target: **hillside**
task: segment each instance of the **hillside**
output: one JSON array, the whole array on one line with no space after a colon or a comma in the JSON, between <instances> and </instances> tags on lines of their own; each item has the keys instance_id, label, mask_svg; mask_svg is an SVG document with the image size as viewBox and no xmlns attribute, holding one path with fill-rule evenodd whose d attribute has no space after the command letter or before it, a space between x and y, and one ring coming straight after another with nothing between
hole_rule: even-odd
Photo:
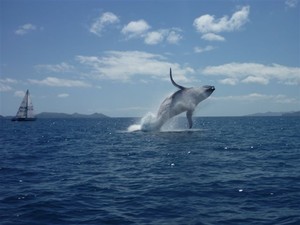
<instances>
[{"instance_id":1,"label":"hillside","mask_svg":"<svg viewBox=\"0 0 300 225\"><path fill-rule=\"evenodd\" d=\"M297 112L269 112L261 113L257 113L246 115L247 116L252 117L267 116L300 116L300 111L295 111Z\"/></svg>"},{"instance_id":2,"label":"hillside","mask_svg":"<svg viewBox=\"0 0 300 225\"><path fill-rule=\"evenodd\" d=\"M268 116L282 116L283 113L281 112L265 112L263 113L257 113L246 115L245 116L253 117Z\"/></svg>"},{"instance_id":3,"label":"hillside","mask_svg":"<svg viewBox=\"0 0 300 225\"><path fill-rule=\"evenodd\" d=\"M47 112L43 112L41 113L36 115L37 118L107 118L109 117L101 113L96 113L88 115L76 113L71 114L61 113Z\"/></svg>"},{"instance_id":4,"label":"hillside","mask_svg":"<svg viewBox=\"0 0 300 225\"><path fill-rule=\"evenodd\" d=\"M283 113L282 116L300 116L300 111L296 111L298 112L293 112Z\"/></svg>"}]
</instances>

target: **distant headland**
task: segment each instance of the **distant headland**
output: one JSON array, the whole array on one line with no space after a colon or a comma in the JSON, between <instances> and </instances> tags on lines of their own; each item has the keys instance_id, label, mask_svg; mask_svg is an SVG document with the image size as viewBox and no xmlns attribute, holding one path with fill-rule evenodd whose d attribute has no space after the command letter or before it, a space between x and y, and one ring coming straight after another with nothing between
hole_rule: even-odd
<instances>
[{"instance_id":1,"label":"distant headland","mask_svg":"<svg viewBox=\"0 0 300 225\"><path fill-rule=\"evenodd\" d=\"M74 113L72 114L63 113L47 112L43 112L36 115L37 118L107 118L109 117L101 113L85 114Z\"/></svg>"},{"instance_id":2,"label":"distant headland","mask_svg":"<svg viewBox=\"0 0 300 225\"><path fill-rule=\"evenodd\" d=\"M246 115L244 116L254 117L258 117L273 116L300 116L300 111L296 111L294 112L269 112L261 113L257 113Z\"/></svg>"},{"instance_id":3,"label":"distant headland","mask_svg":"<svg viewBox=\"0 0 300 225\"><path fill-rule=\"evenodd\" d=\"M36 118L49 118L47 119L56 118L70 119L75 118L89 118L93 119L108 118L110 117L101 113L85 114L74 113L72 114L63 113L49 112L41 112L43 113L36 114ZM5 116L5 117L0 115L0 120L1 118L5 118L9 119L13 117L11 116Z\"/></svg>"}]
</instances>

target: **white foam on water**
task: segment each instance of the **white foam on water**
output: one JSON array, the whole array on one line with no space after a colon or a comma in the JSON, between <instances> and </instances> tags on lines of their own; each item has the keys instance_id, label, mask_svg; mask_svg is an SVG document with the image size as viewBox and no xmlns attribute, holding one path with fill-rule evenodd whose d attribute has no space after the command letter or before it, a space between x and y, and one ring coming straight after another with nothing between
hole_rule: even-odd
<instances>
[{"instance_id":1,"label":"white foam on water","mask_svg":"<svg viewBox=\"0 0 300 225\"><path fill-rule=\"evenodd\" d=\"M127 129L128 132L133 132L142 130L141 129L141 125L139 124L132 124L134 125L130 125Z\"/></svg>"},{"instance_id":2,"label":"white foam on water","mask_svg":"<svg viewBox=\"0 0 300 225\"><path fill-rule=\"evenodd\" d=\"M166 130L162 130L159 132L166 133L185 133L200 132L205 131L205 129L193 129L185 128L187 129L182 129Z\"/></svg>"},{"instance_id":3,"label":"white foam on water","mask_svg":"<svg viewBox=\"0 0 300 225\"><path fill-rule=\"evenodd\" d=\"M188 133L195 132L200 132L205 130L203 129L191 129L187 128L187 124L186 126L182 124L182 121L180 121L180 117L177 116L169 119L158 131L157 126L157 119L156 115L151 112L148 112L145 116L141 118L138 122L129 126L125 132L136 132L140 131L147 132L159 132L166 133L171 132L169 133L190 132Z\"/></svg>"},{"instance_id":4,"label":"white foam on water","mask_svg":"<svg viewBox=\"0 0 300 225\"><path fill-rule=\"evenodd\" d=\"M157 120L156 116L152 113L147 113L141 120L141 130L144 131L153 131L157 130L156 124Z\"/></svg>"},{"instance_id":5,"label":"white foam on water","mask_svg":"<svg viewBox=\"0 0 300 225\"><path fill-rule=\"evenodd\" d=\"M152 113L148 112L138 123L134 124L133 124L128 127L126 132L133 132L142 131L147 132L156 131L164 133L171 133L190 132L199 132L205 130L203 129L194 129L184 128L180 126L179 118L178 117L172 118L168 121L164 125L160 130L156 130L155 128L156 122L156 116Z\"/></svg>"},{"instance_id":6,"label":"white foam on water","mask_svg":"<svg viewBox=\"0 0 300 225\"><path fill-rule=\"evenodd\" d=\"M153 131L156 121L156 116L152 113L147 113L140 121L138 124L134 124L128 127L127 130L128 132L143 131Z\"/></svg>"}]
</instances>

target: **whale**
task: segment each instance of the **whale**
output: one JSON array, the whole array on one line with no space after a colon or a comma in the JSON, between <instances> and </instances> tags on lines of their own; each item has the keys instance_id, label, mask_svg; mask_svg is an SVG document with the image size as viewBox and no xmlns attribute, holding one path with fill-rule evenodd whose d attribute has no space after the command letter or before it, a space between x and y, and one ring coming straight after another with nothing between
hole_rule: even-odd
<instances>
[{"instance_id":1,"label":"whale","mask_svg":"<svg viewBox=\"0 0 300 225\"><path fill-rule=\"evenodd\" d=\"M171 82L178 90L164 100L161 104L159 108L156 116L150 122L142 124L141 130L146 131L151 131L160 130L163 125L171 118L184 112L186 112L186 115L188 123L188 128L191 129L193 125L193 121L192 119L193 113L198 104L207 98L215 91L215 87L210 85L205 85L201 87L185 87L178 84L174 81L172 74L172 70L170 67L170 78Z\"/></svg>"}]
</instances>

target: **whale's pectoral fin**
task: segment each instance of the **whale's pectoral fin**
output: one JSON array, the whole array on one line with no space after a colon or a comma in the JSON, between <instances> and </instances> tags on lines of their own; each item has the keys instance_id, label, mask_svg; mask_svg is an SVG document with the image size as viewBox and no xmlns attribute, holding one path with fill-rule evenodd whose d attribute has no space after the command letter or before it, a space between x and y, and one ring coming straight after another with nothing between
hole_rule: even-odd
<instances>
[{"instance_id":1,"label":"whale's pectoral fin","mask_svg":"<svg viewBox=\"0 0 300 225\"><path fill-rule=\"evenodd\" d=\"M186 115L188 120L189 125L189 129L191 129L193 125L192 117L193 113L193 111L189 110L191 111L187 111Z\"/></svg>"}]
</instances>

